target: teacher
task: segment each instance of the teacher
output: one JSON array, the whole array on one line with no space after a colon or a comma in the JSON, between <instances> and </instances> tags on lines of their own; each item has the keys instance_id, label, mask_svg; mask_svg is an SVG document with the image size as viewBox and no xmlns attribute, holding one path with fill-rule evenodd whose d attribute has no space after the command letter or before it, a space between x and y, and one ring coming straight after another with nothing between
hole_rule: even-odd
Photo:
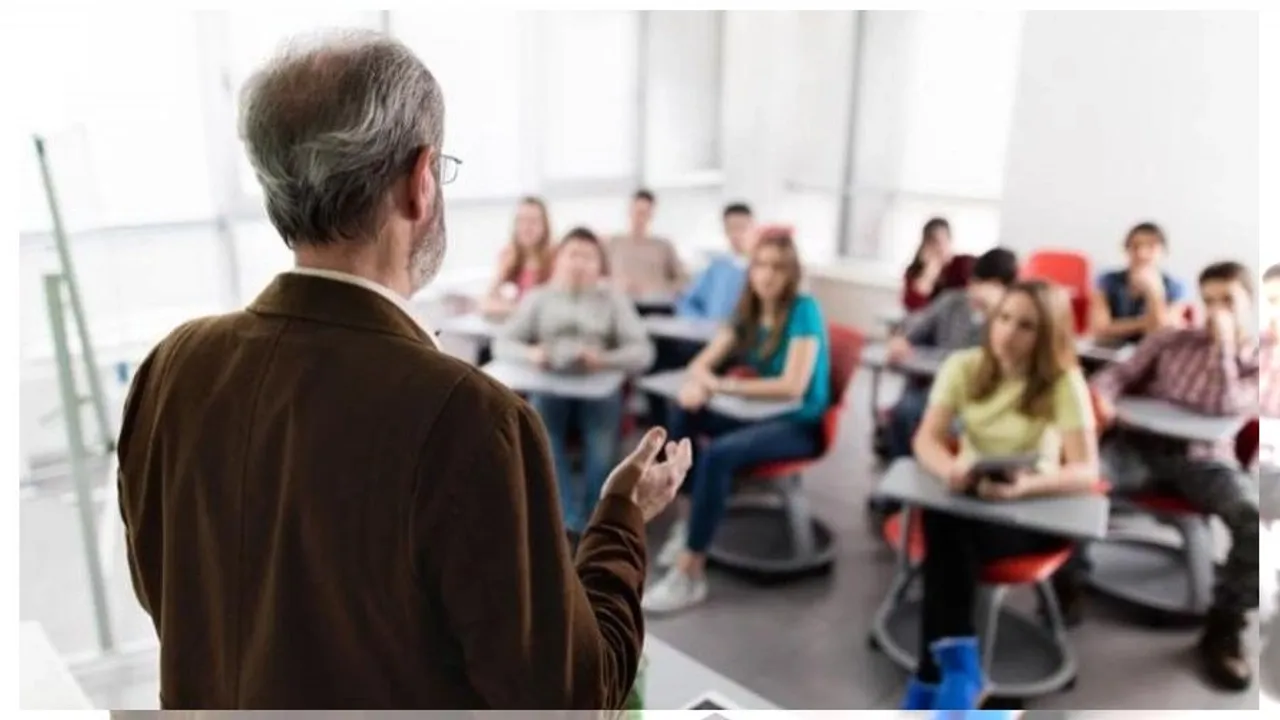
<instances>
[{"instance_id":1,"label":"teacher","mask_svg":"<svg viewBox=\"0 0 1280 720\"><path fill-rule=\"evenodd\" d=\"M545 429L528 405L477 370L444 354L408 309L407 300L438 272L446 246L441 185L453 179L459 162L442 153L444 102L432 74L406 47L384 35L343 33L292 46L248 79L241 98L241 135L264 195L268 217L294 255L296 268L279 276L244 311L187 322L162 341L140 366L128 398L118 445L120 497L134 586L160 637L161 706L166 709L604 709L621 707L637 672L643 638L640 598L646 567L643 523L668 505L690 464L690 447L668 443L662 463L664 432L656 429L611 474L573 562L566 546Z\"/></svg>"}]
</instances>

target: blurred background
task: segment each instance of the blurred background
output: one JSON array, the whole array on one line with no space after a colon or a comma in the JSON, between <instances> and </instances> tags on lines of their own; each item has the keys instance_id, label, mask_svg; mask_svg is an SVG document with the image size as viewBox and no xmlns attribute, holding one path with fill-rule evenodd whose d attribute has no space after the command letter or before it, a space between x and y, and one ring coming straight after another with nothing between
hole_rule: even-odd
<instances>
[{"instance_id":1,"label":"blurred background","mask_svg":"<svg viewBox=\"0 0 1280 720\"><path fill-rule=\"evenodd\" d=\"M68 661L94 705L146 707L155 702L153 631L132 597L107 456L86 458L91 503L83 513L71 481L67 433L44 275L60 271L46 195L30 134L44 136L110 422L116 422L131 367L170 329L187 318L239 308L291 260L266 218L235 128L238 89L248 74L288 37L333 26L389 30L419 53L443 86L447 103L446 151L464 161L457 182L445 187L450 246L442 274L418 301L488 278L521 194L544 195L557 233L582 223L604 233L623 229L630 193L643 186L657 193L655 231L672 239L689 264L724 245L719 211L727 201L749 201L761 219L794 223L808 273L834 320L857 321L868 303L891 302L925 219L938 214L950 219L959 251L978 253L1000 243L1021 251L1065 246L1117 263L1125 230L1139 220L1154 219L1167 228L1174 272L1191 276L1208 261L1231 257L1258 269L1258 30L1256 13L1188 12L595 11L142 11L27 12L15 37L24 66L9 111L18 117L20 168L21 546L20 617L40 624L52 653ZM102 444L92 402L82 408L87 445ZM84 353L73 332L66 355L78 363Z\"/></svg>"}]
</instances>

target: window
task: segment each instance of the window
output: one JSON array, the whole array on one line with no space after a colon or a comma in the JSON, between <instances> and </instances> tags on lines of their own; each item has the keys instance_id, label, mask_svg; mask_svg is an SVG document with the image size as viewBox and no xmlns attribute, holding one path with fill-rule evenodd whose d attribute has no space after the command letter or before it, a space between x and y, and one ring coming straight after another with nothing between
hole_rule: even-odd
<instances>
[{"instance_id":1,"label":"window","mask_svg":"<svg viewBox=\"0 0 1280 720\"><path fill-rule=\"evenodd\" d=\"M854 178L847 244L854 255L873 256L898 264L907 262L918 242L921 227L928 218L941 215L951 222L958 252L981 253L998 242L1006 149L1014 102L1023 15L1017 12L923 11L915 12L867 12L854 151Z\"/></svg>"},{"instance_id":2,"label":"window","mask_svg":"<svg viewBox=\"0 0 1280 720\"><path fill-rule=\"evenodd\" d=\"M113 10L29 13L20 33L14 34L19 56L32 58L16 76L18 122L25 132L43 134L64 220L70 229L108 225L136 225L212 217L212 199L204 132L204 120L196 43L196 16L188 11ZM50 223L33 147L24 136L21 151L21 227L28 230L48 229Z\"/></svg>"},{"instance_id":3,"label":"window","mask_svg":"<svg viewBox=\"0 0 1280 720\"><path fill-rule=\"evenodd\" d=\"M639 16L637 12L608 11L541 13L540 53L546 65L539 72L543 93L538 105L542 110L542 176L548 183L618 179L635 180L638 172L636 146L639 116L638 77Z\"/></svg>"},{"instance_id":4,"label":"window","mask_svg":"<svg viewBox=\"0 0 1280 720\"><path fill-rule=\"evenodd\" d=\"M719 128L720 124L722 34L724 11L659 11L647 13L647 46L644 53L646 68L645 164L646 184L674 184L695 175L720 170Z\"/></svg>"},{"instance_id":5,"label":"window","mask_svg":"<svg viewBox=\"0 0 1280 720\"><path fill-rule=\"evenodd\" d=\"M444 188L450 197L508 197L524 192L531 179L533 157L526 158L528 144L521 141L529 105L523 102L521 92L531 79L523 75L528 66L523 60L533 17L532 13L495 10L483 12L414 10L392 12L391 31L418 54L440 83L446 101L445 152L464 160L457 181Z\"/></svg>"}]
</instances>

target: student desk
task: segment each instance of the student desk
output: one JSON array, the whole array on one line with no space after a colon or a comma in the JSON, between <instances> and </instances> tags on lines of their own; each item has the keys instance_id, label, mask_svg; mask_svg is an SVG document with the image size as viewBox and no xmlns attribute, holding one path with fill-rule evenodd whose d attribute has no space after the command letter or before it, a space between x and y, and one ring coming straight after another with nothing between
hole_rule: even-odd
<instances>
[{"instance_id":1,"label":"student desk","mask_svg":"<svg viewBox=\"0 0 1280 720\"><path fill-rule=\"evenodd\" d=\"M723 325L719 322L705 319L685 318L669 315L650 315L643 318L646 329L651 337L669 339L701 344L709 342L716 334Z\"/></svg>"},{"instance_id":2,"label":"student desk","mask_svg":"<svg viewBox=\"0 0 1280 720\"><path fill-rule=\"evenodd\" d=\"M603 370L590 373L577 374L553 372L522 363L496 360L485 365L482 369L492 377L514 391L524 393L539 393L574 399L593 400L602 399L620 390L626 376L621 370Z\"/></svg>"},{"instance_id":3,"label":"student desk","mask_svg":"<svg viewBox=\"0 0 1280 720\"><path fill-rule=\"evenodd\" d=\"M468 313L449 317L436 328L440 334L450 334L475 340L484 341L493 340L502 326L502 322L489 319L478 313Z\"/></svg>"},{"instance_id":4,"label":"student desk","mask_svg":"<svg viewBox=\"0 0 1280 720\"><path fill-rule=\"evenodd\" d=\"M1213 541L1207 527L1199 517L1175 514L1161 516L1179 531L1181 541L1173 543L1140 531L1118 530L1104 541L1090 545L1089 552L1093 567L1090 576L1091 585L1103 594L1141 606L1177 616L1198 617L1207 610L1212 598L1213 578ZM1116 401L1115 408L1118 422L1136 429L1185 441L1214 442L1233 439L1247 422L1247 418L1207 416L1161 400L1135 396L1125 396Z\"/></svg>"},{"instance_id":5,"label":"student desk","mask_svg":"<svg viewBox=\"0 0 1280 720\"><path fill-rule=\"evenodd\" d=\"M1131 427L1172 438L1190 441L1215 442L1235 437L1249 420L1245 417L1233 416L1220 417L1203 415L1194 411L1162 400L1136 396L1123 396L1114 404L1118 421Z\"/></svg>"},{"instance_id":6,"label":"student desk","mask_svg":"<svg viewBox=\"0 0 1280 720\"><path fill-rule=\"evenodd\" d=\"M914 347L912 353L900 363L890 363L888 359L888 347L886 343L869 343L862 349L860 363L872 371L871 406L873 416L879 411L880 381L883 372L887 370L895 371L912 378L930 380L936 375L951 352L940 348Z\"/></svg>"},{"instance_id":7,"label":"student desk","mask_svg":"<svg viewBox=\"0 0 1280 720\"><path fill-rule=\"evenodd\" d=\"M777 706L701 664L650 634L645 639L644 654L647 661L643 692L645 708L651 710L679 710L694 707L703 701L730 710L778 710Z\"/></svg>"},{"instance_id":8,"label":"student desk","mask_svg":"<svg viewBox=\"0 0 1280 720\"><path fill-rule=\"evenodd\" d=\"M1116 362L1122 362L1132 356L1137 347L1133 344L1121 345L1110 345L1098 342L1090 338L1079 338L1076 344L1077 355L1085 365L1102 366Z\"/></svg>"},{"instance_id":9,"label":"student desk","mask_svg":"<svg viewBox=\"0 0 1280 720\"><path fill-rule=\"evenodd\" d=\"M637 309L642 315L659 314L669 314L673 312L678 299L677 293L671 292L656 292L633 296L633 301Z\"/></svg>"},{"instance_id":10,"label":"student desk","mask_svg":"<svg viewBox=\"0 0 1280 720\"><path fill-rule=\"evenodd\" d=\"M725 394L716 394L711 397L707 407L714 412L727 417L746 422L756 422L773 418L798 409L802 404L797 401L776 401L744 398ZM653 374L640 379L637 383L638 388L672 400L676 399L686 377L686 370L674 370Z\"/></svg>"},{"instance_id":11,"label":"student desk","mask_svg":"<svg viewBox=\"0 0 1280 720\"><path fill-rule=\"evenodd\" d=\"M904 503L902 536L905 542L910 536L910 509L916 507L938 511L985 522L1058 535L1071 539L1096 539L1106 536L1109 502L1103 494L1090 494L1009 501L988 501L953 493L911 459L900 459L890 466L875 494ZM989 671L995 694L1007 693L1018 696L1048 693L1066 686L1076 674L1076 662L1064 639L1045 629L1041 621L1002 607L997 620L998 631ZM899 569L889 593L877 612L872 627L871 641L902 667L913 672L918 655L921 605L907 592L918 570L913 567L904 546L899 553ZM979 618L979 631L982 635L984 618Z\"/></svg>"}]
</instances>

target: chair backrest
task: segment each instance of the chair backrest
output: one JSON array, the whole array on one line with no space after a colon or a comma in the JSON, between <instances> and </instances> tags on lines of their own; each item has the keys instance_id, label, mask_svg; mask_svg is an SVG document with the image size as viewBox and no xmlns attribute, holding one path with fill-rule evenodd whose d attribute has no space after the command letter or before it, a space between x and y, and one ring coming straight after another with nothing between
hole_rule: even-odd
<instances>
[{"instance_id":1,"label":"chair backrest","mask_svg":"<svg viewBox=\"0 0 1280 720\"><path fill-rule=\"evenodd\" d=\"M1252 467L1258 456L1260 445L1260 418L1253 418L1240 430L1235 439L1235 446L1236 456L1242 468Z\"/></svg>"},{"instance_id":2,"label":"chair backrest","mask_svg":"<svg viewBox=\"0 0 1280 720\"><path fill-rule=\"evenodd\" d=\"M1077 334L1087 332L1089 324L1090 287L1091 285L1089 259L1082 254L1070 251L1037 251L1027 258L1021 272L1022 278L1044 280L1064 287L1070 292L1070 301Z\"/></svg>"},{"instance_id":3,"label":"chair backrest","mask_svg":"<svg viewBox=\"0 0 1280 720\"><path fill-rule=\"evenodd\" d=\"M866 336L855 328L831 323L828 327L828 339L830 358L830 404L822 419L822 450L824 454L837 440L839 418L843 410L845 394L855 375L860 364L862 351L866 341Z\"/></svg>"}]
</instances>

